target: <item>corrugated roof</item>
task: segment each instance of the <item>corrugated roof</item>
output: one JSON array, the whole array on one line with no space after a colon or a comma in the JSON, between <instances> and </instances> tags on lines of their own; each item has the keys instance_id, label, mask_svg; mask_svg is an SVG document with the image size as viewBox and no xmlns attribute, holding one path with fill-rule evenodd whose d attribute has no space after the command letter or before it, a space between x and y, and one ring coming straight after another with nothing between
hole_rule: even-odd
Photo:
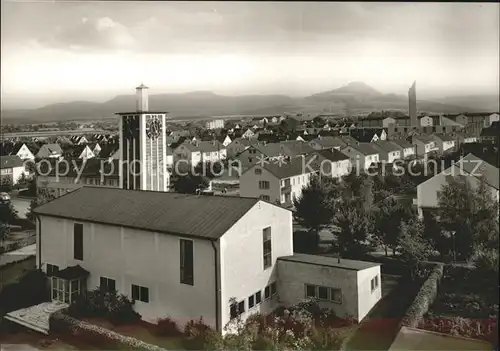
<instances>
[{"instance_id":1,"label":"corrugated roof","mask_svg":"<svg viewBox=\"0 0 500 351\"><path fill-rule=\"evenodd\" d=\"M22 160L17 156L13 155L8 155L10 156L0 156L0 169L6 169L18 167L23 167L24 164Z\"/></svg>"},{"instance_id":2,"label":"corrugated roof","mask_svg":"<svg viewBox=\"0 0 500 351\"><path fill-rule=\"evenodd\" d=\"M303 254L299 253L294 254L289 256L279 257L278 256L278 260L293 262L316 265L332 267L341 269L354 270L358 271L373 267L380 266L380 263L352 260L340 258L340 263L338 263L338 258L318 255Z\"/></svg>"},{"instance_id":3,"label":"corrugated roof","mask_svg":"<svg viewBox=\"0 0 500 351\"><path fill-rule=\"evenodd\" d=\"M176 235L183 235L209 239L216 239L220 237L260 200L255 198L247 198L224 196L201 196L164 192L128 190L112 188L96 187L83 187L36 208L35 212L41 215L54 216L82 221L86 221L133 228Z\"/></svg>"}]
</instances>

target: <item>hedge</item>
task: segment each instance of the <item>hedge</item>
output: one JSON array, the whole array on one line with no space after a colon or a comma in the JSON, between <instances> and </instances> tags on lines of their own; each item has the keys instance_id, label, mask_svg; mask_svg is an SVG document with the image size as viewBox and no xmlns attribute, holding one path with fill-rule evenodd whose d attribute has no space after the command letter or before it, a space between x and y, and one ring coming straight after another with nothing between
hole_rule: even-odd
<instances>
[{"instance_id":1,"label":"hedge","mask_svg":"<svg viewBox=\"0 0 500 351\"><path fill-rule=\"evenodd\" d=\"M135 338L122 335L104 328L73 318L64 313L64 310L53 313L49 318L49 328L50 332L58 333L64 335L70 334L73 337L80 338L85 341L95 344L100 347L106 348L115 347L121 349L152 351L166 351L166 350L158 346L146 343Z\"/></svg>"},{"instance_id":2,"label":"hedge","mask_svg":"<svg viewBox=\"0 0 500 351\"><path fill-rule=\"evenodd\" d=\"M412 304L411 304L401 322L401 326L416 328L419 323L427 312L437 296L439 283L443 276L444 264L436 264L419 291Z\"/></svg>"}]
</instances>

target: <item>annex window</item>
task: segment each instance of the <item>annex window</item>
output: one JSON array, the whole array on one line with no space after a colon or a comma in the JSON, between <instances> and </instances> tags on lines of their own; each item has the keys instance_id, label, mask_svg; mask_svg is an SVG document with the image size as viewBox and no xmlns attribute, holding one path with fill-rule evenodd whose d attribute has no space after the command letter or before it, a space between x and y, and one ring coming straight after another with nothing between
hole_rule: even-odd
<instances>
[{"instance_id":1,"label":"annex window","mask_svg":"<svg viewBox=\"0 0 500 351\"><path fill-rule=\"evenodd\" d=\"M180 282L183 284L194 285L194 265L193 259L194 261L193 252L193 241L191 240L180 239Z\"/></svg>"},{"instance_id":2,"label":"annex window","mask_svg":"<svg viewBox=\"0 0 500 351\"><path fill-rule=\"evenodd\" d=\"M148 303L149 301L149 289L146 287L144 287L132 284L132 299L136 301L140 301Z\"/></svg>"},{"instance_id":3,"label":"annex window","mask_svg":"<svg viewBox=\"0 0 500 351\"><path fill-rule=\"evenodd\" d=\"M269 297L270 299L271 294L270 296L270 287L269 285L265 287L264 292L264 297L266 301Z\"/></svg>"},{"instance_id":4,"label":"annex window","mask_svg":"<svg viewBox=\"0 0 500 351\"><path fill-rule=\"evenodd\" d=\"M255 297L256 296L253 295L249 296L248 301L248 307L249 309L253 307L254 307L255 303Z\"/></svg>"},{"instance_id":5,"label":"annex window","mask_svg":"<svg viewBox=\"0 0 500 351\"><path fill-rule=\"evenodd\" d=\"M270 188L270 184L269 181L259 181L259 189L268 189Z\"/></svg>"},{"instance_id":6,"label":"annex window","mask_svg":"<svg viewBox=\"0 0 500 351\"><path fill-rule=\"evenodd\" d=\"M277 289L276 282L272 282L270 286L270 290L271 296L275 296L277 293Z\"/></svg>"},{"instance_id":7,"label":"annex window","mask_svg":"<svg viewBox=\"0 0 500 351\"><path fill-rule=\"evenodd\" d=\"M245 307L244 300L238 303L234 303L230 305L230 319L232 319L236 318L240 315L245 312Z\"/></svg>"},{"instance_id":8,"label":"annex window","mask_svg":"<svg viewBox=\"0 0 500 351\"><path fill-rule=\"evenodd\" d=\"M334 302L337 303L341 304L342 302L342 294L341 289L335 288L331 288L330 291L330 297L329 299Z\"/></svg>"},{"instance_id":9,"label":"annex window","mask_svg":"<svg viewBox=\"0 0 500 351\"><path fill-rule=\"evenodd\" d=\"M378 286L378 276L374 276L376 277L372 278L370 283L371 285L371 290L372 292L376 290Z\"/></svg>"},{"instance_id":10,"label":"annex window","mask_svg":"<svg viewBox=\"0 0 500 351\"><path fill-rule=\"evenodd\" d=\"M261 297L261 291L259 291L255 293L255 303L256 305L261 303L262 298Z\"/></svg>"},{"instance_id":11,"label":"annex window","mask_svg":"<svg viewBox=\"0 0 500 351\"><path fill-rule=\"evenodd\" d=\"M74 223L74 259L81 260L83 260L83 224L79 223Z\"/></svg>"},{"instance_id":12,"label":"annex window","mask_svg":"<svg viewBox=\"0 0 500 351\"><path fill-rule=\"evenodd\" d=\"M112 292L116 291L116 283L114 279L104 277L100 277L100 289L101 291Z\"/></svg>"},{"instance_id":13,"label":"annex window","mask_svg":"<svg viewBox=\"0 0 500 351\"><path fill-rule=\"evenodd\" d=\"M307 284L305 286L305 290L306 298L315 298L316 296L316 286Z\"/></svg>"},{"instance_id":14,"label":"annex window","mask_svg":"<svg viewBox=\"0 0 500 351\"><path fill-rule=\"evenodd\" d=\"M59 267L55 265L49 264L47 264L46 270L47 276L50 276L58 272L59 271Z\"/></svg>"},{"instance_id":15,"label":"annex window","mask_svg":"<svg viewBox=\"0 0 500 351\"><path fill-rule=\"evenodd\" d=\"M270 196L268 195L260 195L260 199L264 200L265 201L270 201Z\"/></svg>"},{"instance_id":16,"label":"annex window","mask_svg":"<svg viewBox=\"0 0 500 351\"><path fill-rule=\"evenodd\" d=\"M266 227L268 228L263 229L263 257L264 269L271 267L272 263L272 254L271 233L271 227Z\"/></svg>"},{"instance_id":17,"label":"annex window","mask_svg":"<svg viewBox=\"0 0 500 351\"><path fill-rule=\"evenodd\" d=\"M255 174L258 175L262 174L262 170L260 168L256 168L255 170Z\"/></svg>"},{"instance_id":18,"label":"annex window","mask_svg":"<svg viewBox=\"0 0 500 351\"><path fill-rule=\"evenodd\" d=\"M319 286L318 289L318 299L327 300L328 300L328 295L329 289L327 287Z\"/></svg>"}]
</instances>

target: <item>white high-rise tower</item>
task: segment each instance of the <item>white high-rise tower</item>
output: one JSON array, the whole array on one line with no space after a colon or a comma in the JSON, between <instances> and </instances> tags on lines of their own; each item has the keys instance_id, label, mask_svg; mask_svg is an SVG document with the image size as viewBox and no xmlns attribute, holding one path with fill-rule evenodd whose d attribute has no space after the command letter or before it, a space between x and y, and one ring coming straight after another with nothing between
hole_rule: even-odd
<instances>
[{"instance_id":1,"label":"white high-rise tower","mask_svg":"<svg viewBox=\"0 0 500 351\"><path fill-rule=\"evenodd\" d=\"M159 112L149 111L148 100L148 88L142 84L136 88L136 112L121 112L116 114L120 117L119 127L120 139L120 187L124 189L160 191L168 191L170 177L166 167L166 152L167 148L165 136L165 125L167 112Z\"/></svg>"}]
</instances>

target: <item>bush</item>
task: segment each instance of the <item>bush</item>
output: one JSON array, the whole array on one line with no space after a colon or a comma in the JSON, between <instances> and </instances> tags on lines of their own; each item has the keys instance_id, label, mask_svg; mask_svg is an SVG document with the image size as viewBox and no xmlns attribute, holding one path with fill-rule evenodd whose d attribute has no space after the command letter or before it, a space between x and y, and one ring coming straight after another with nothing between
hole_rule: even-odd
<instances>
[{"instance_id":1,"label":"bush","mask_svg":"<svg viewBox=\"0 0 500 351\"><path fill-rule=\"evenodd\" d=\"M404 326L415 328L427 312L434 301L437 295L439 282L443 275L443 265L438 263L434 268L429 276L422 286L416 297L406 313L401 323Z\"/></svg>"},{"instance_id":2,"label":"bush","mask_svg":"<svg viewBox=\"0 0 500 351\"><path fill-rule=\"evenodd\" d=\"M133 302L128 299L125 295L119 294L115 291L108 292L99 290L101 289L96 287L96 289L82 293L69 307L68 312L70 315L78 318L85 317L99 317L108 319L112 323L116 325L121 324L128 324L137 322L141 317L133 308Z\"/></svg>"},{"instance_id":3,"label":"bush","mask_svg":"<svg viewBox=\"0 0 500 351\"><path fill-rule=\"evenodd\" d=\"M104 349L125 349L134 350L157 351L166 351L158 346L146 343L140 340L122 335L104 328L81 321L64 314L61 310L52 314L49 318L49 328L51 333L57 333L63 335L70 335L72 339L77 338L83 339L86 343L90 343Z\"/></svg>"},{"instance_id":4,"label":"bush","mask_svg":"<svg viewBox=\"0 0 500 351\"><path fill-rule=\"evenodd\" d=\"M183 343L187 350L203 350L207 341L211 335L211 331L210 327L206 325L201 317L199 320L192 320L188 322L185 326L184 331L184 336Z\"/></svg>"},{"instance_id":5,"label":"bush","mask_svg":"<svg viewBox=\"0 0 500 351\"><path fill-rule=\"evenodd\" d=\"M172 318L167 317L166 318L158 319L157 323L154 329L154 333L159 336L168 336L166 337L178 336L182 334L176 322L171 319Z\"/></svg>"},{"instance_id":6,"label":"bush","mask_svg":"<svg viewBox=\"0 0 500 351\"><path fill-rule=\"evenodd\" d=\"M493 342L493 338L497 331L497 322L496 318L478 319L469 319L456 316L451 317L445 316L431 316L433 317L428 317L419 322L419 328L432 331L458 336L481 339L486 341Z\"/></svg>"}]
</instances>

